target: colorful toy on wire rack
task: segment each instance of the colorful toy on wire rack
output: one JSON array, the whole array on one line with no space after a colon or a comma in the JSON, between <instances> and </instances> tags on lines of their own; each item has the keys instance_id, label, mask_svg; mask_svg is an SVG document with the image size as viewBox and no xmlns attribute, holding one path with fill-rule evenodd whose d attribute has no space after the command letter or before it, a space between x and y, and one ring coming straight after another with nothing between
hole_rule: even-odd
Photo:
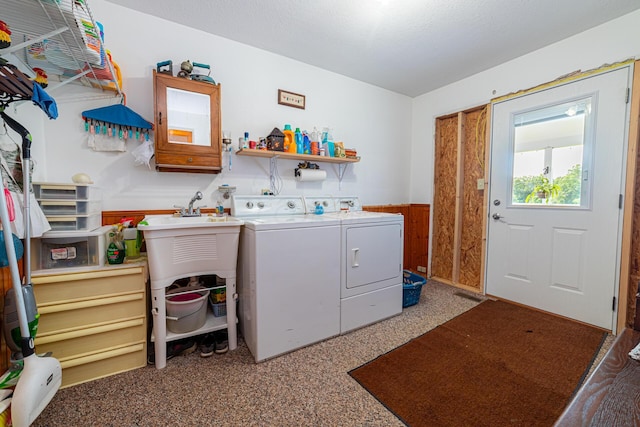
<instances>
[{"instance_id":1,"label":"colorful toy on wire rack","mask_svg":"<svg viewBox=\"0 0 640 427\"><path fill-rule=\"evenodd\" d=\"M95 67L90 67L87 65L79 72L85 72L87 77L91 83L93 87L113 90L122 89L122 74L119 66L113 59L110 51L107 49L106 54L115 74L112 74L111 70L107 65L102 69Z\"/></svg>"},{"instance_id":2,"label":"colorful toy on wire rack","mask_svg":"<svg viewBox=\"0 0 640 427\"><path fill-rule=\"evenodd\" d=\"M32 69L36 75L33 79L33 80L38 84L44 89L48 86L48 78L47 74L43 69L36 67Z\"/></svg>"},{"instance_id":3,"label":"colorful toy on wire rack","mask_svg":"<svg viewBox=\"0 0 640 427\"><path fill-rule=\"evenodd\" d=\"M0 21L0 48L6 48L10 46L11 44L11 32L8 26L4 21Z\"/></svg>"}]
</instances>

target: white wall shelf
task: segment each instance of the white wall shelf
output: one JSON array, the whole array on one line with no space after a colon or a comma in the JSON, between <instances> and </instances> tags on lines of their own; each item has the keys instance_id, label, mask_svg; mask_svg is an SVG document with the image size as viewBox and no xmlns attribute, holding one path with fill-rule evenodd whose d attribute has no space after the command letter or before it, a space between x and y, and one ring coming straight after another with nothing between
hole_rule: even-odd
<instances>
[{"instance_id":1,"label":"white wall shelf","mask_svg":"<svg viewBox=\"0 0 640 427\"><path fill-rule=\"evenodd\" d=\"M313 155L292 153L277 151L250 149L240 149L235 153L240 156L248 156L268 158L277 158L289 160L298 160L314 162L335 163L339 164L350 163L356 163L360 161L360 157L355 158L337 157L333 157Z\"/></svg>"},{"instance_id":2,"label":"white wall shelf","mask_svg":"<svg viewBox=\"0 0 640 427\"><path fill-rule=\"evenodd\" d=\"M360 161L360 157L351 158L343 157L333 157L314 155L292 153L268 150L250 149L240 149L235 153L240 156L247 156L269 158L270 160L270 182L274 182L275 171L277 167L276 163L278 159L293 160L299 160L313 162L321 162L338 164L338 173L339 185L341 189L342 180L346 171L346 167L351 163L356 163ZM274 188L271 189L273 192Z\"/></svg>"}]
</instances>

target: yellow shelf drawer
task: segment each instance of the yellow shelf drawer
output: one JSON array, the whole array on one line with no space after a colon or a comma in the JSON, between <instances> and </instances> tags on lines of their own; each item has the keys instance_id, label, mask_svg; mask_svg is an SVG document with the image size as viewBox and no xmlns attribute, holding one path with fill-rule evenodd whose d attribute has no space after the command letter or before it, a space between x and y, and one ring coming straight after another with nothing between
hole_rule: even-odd
<instances>
[{"instance_id":1,"label":"yellow shelf drawer","mask_svg":"<svg viewBox=\"0 0 640 427\"><path fill-rule=\"evenodd\" d=\"M145 289L145 281L143 276L144 268L136 265L136 267L117 269L101 270L89 272L64 274L56 274L40 276L34 276L32 280L34 285L34 294L39 307L54 304L58 304L116 295L123 293L138 291L142 293Z\"/></svg>"},{"instance_id":2,"label":"yellow shelf drawer","mask_svg":"<svg viewBox=\"0 0 640 427\"><path fill-rule=\"evenodd\" d=\"M125 345L146 340L146 331L144 317L137 317L129 320L74 330L62 333L46 334L38 333L35 340L35 346L37 353L52 352L54 357L61 361L67 359L98 352Z\"/></svg>"},{"instance_id":3,"label":"yellow shelf drawer","mask_svg":"<svg viewBox=\"0 0 640 427\"><path fill-rule=\"evenodd\" d=\"M139 343L74 359L65 360L61 361L62 371L62 388L68 387L112 375L146 366L147 362L146 347L145 343Z\"/></svg>"},{"instance_id":4,"label":"yellow shelf drawer","mask_svg":"<svg viewBox=\"0 0 640 427\"><path fill-rule=\"evenodd\" d=\"M70 303L42 306L37 307L40 315L38 334L49 334L74 329L90 327L108 322L112 322L142 315L146 312L146 303L144 293L140 292L131 293Z\"/></svg>"}]
</instances>

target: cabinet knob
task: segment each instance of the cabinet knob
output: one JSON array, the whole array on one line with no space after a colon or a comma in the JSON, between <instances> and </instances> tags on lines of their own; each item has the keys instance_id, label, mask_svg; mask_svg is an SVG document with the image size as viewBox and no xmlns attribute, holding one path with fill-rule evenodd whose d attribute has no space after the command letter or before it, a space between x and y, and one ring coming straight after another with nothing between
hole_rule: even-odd
<instances>
[{"instance_id":1,"label":"cabinet knob","mask_svg":"<svg viewBox=\"0 0 640 427\"><path fill-rule=\"evenodd\" d=\"M193 162L193 158L191 157L190 156L187 160L188 163L192 163Z\"/></svg>"}]
</instances>

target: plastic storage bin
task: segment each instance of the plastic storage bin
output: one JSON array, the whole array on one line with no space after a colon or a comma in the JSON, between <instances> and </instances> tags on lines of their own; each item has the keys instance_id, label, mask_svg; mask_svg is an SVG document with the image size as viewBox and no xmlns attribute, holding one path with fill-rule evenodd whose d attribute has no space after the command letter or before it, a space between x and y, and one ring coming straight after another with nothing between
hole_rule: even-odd
<instances>
[{"instance_id":1,"label":"plastic storage bin","mask_svg":"<svg viewBox=\"0 0 640 427\"><path fill-rule=\"evenodd\" d=\"M426 279L423 277L413 273L407 270L403 270L403 308L418 304L422 288L422 286L426 283Z\"/></svg>"},{"instance_id":2,"label":"plastic storage bin","mask_svg":"<svg viewBox=\"0 0 640 427\"><path fill-rule=\"evenodd\" d=\"M209 303L212 309L215 318L216 317L221 317L226 316L227 311L226 306L226 301L218 302L214 302L214 298L212 298L213 294L210 294L209 299Z\"/></svg>"},{"instance_id":3,"label":"plastic storage bin","mask_svg":"<svg viewBox=\"0 0 640 427\"><path fill-rule=\"evenodd\" d=\"M110 226L105 226L93 231L84 233L80 232L47 232L40 238L32 238L31 252L32 266L35 270L46 269L101 266L105 264L106 243Z\"/></svg>"},{"instance_id":4,"label":"plastic storage bin","mask_svg":"<svg viewBox=\"0 0 640 427\"><path fill-rule=\"evenodd\" d=\"M51 228L52 231L91 231L96 229L101 226L101 212L89 215L50 216L46 216Z\"/></svg>"},{"instance_id":5,"label":"plastic storage bin","mask_svg":"<svg viewBox=\"0 0 640 427\"><path fill-rule=\"evenodd\" d=\"M43 199L70 200L92 200L101 199L100 189L90 184L59 184L53 183L33 182L33 189L35 198L39 200Z\"/></svg>"},{"instance_id":6,"label":"plastic storage bin","mask_svg":"<svg viewBox=\"0 0 640 427\"><path fill-rule=\"evenodd\" d=\"M47 199L43 200L37 200L42 210L45 215L86 215L101 212L101 200L54 200Z\"/></svg>"}]
</instances>

